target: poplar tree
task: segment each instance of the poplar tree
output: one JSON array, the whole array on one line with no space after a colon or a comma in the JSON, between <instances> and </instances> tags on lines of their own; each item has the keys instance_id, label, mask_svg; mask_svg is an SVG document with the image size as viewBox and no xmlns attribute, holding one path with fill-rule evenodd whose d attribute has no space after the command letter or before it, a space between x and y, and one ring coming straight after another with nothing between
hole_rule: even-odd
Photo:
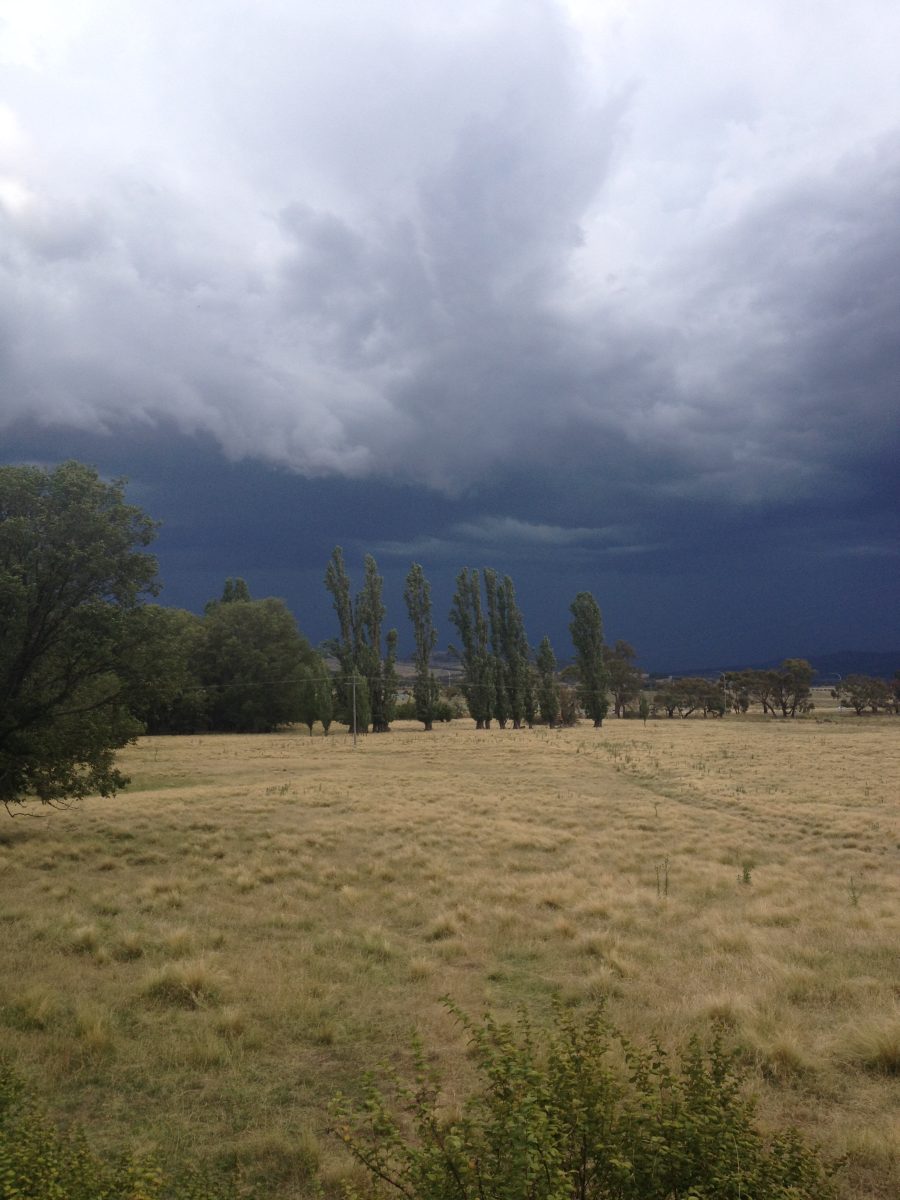
<instances>
[{"instance_id":1,"label":"poplar tree","mask_svg":"<svg viewBox=\"0 0 900 1200\"><path fill-rule=\"evenodd\" d=\"M457 587L453 597L450 618L459 635L461 646L451 648L461 662L465 676L461 687L471 715L475 720L477 729L490 729L494 686L492 664L488 646L488 631L481 603L480 577L477 569L463 568L457 576Z\"/></svg>"},{"instance_id":2,"label":"poplar tree","mask_svg":"<svg viewBox=\"0 0 900 1200\"><path fill-rule=\"evenodd\" d=\"M350 582L345 566L342 548L336 545L326 569L325 585L332 597L333 606L338 619L339 637L331 641L330 648L339 663L338 677L335 681L335 695L337 703L338 719L348 725L352 724L352 714L351 679L358 673L355 655L355 642ZM365 726L359 719L359 711L357 710L358 728L368 729L368 712L367 708Z\"/></svg>"},{"instance_id":3,"label":"poplar tree","mask_svg":"<svg viewBox=\"0 0 900 1200\"><path fill-rule=\"evenodd\" d=\"M584 711L593 722L595 728L600 727L608 711L608 678L603 656L603 641L601 612L591 592L579 592L569 608L573 618L569 627L576 653L576 663L579 680L579 694Z\"/></svg>"},{"instance_id":4,"label":"poplar tree","mask_svg":"<svg viewBox=\"0 0 900 1200\"><path fill-rule=\"evenodd\" d=\"M398 635L396 629L390 630L386 637L386 654L382 654L382 625L386 611L382 600L383 580L378 573L376 562L372 555L366 555L364 582L354 604L353 614L357 663L367 681L373 733L389 732L397 690L396 660Z\"/></svg>"},{"instance_id":5,"label":"poplar tree","mask_svg":"<svg viewBox=\"0 0 900 1200\"><path fill-rule=\"evenodd\" d=\"M425 731L432 731L439 697L439 686L430 668L431 657L437 641L437 632L433 625L430 586L419 563L413 563L406 579L404 596L415 639L415 661L416 673L413 694L417 719L424 723Z\"/></svg>"},{"instance_id":6,"label":"poplar tree","mask_svg":"<svg viewBox=\"0 0 900 1200\"><path fill-rule=\"evenodd\" d=\"M385 612L382 596L383 582L372 555L366 555L364 583L355 600L351 599L351 586L344 562L342 548L337 546L326 569L325 584L332 596L341 634L332 644L341 669L336 689L341 720L350 726L353 722L353 684L356 680L356 728L365 731L371 722L373 732L389 732L397 688L396 660L397 656L397 631L392 628L385 637L386 653L382 653L382 628Z\"/></svg>"},{"instance_id":7,"label":"poplar tree","mask_svg":"<svg viewBox=\"0 0 900 1200\"><path fill-rule=\"evenodd\" d=\"M498 582L497 572L491 568L484 568L484 577L487 606L490 647L490 665L493 693L491 700L492 716L496 718L501 729L505 728L510 715L508 688L508 635L508 615L504 585Z\"/></svg>"},{"instance_id":8,"label":"poplar tree","mask_svg":"<svg viewBox=\"0 0 900 1200\"><path fill-rule=\"evenodd\" d=\"M557 662L548 636L544 636L539 647L536 660L538 676L538 701L542 718L547 725L552 727L559 723L560 711L560 698L559 685L556 676Z\"/></svg>"},{"instance_id":9,"label":"poplar tree","mask_svg":"<svg viewBox=\"0 0 900 1200\"><path fill-rule=\"evenodd\" d=\"M514 586L510 576L505 576L499 594L499 605L502 616L502 643L506 680L506 688L514 729L520 729L523 720L531 727L534 721L535 709L532 674L530 662L531 652L526 635L522 613L517 604Z\"/></svg>"}]
</instances>

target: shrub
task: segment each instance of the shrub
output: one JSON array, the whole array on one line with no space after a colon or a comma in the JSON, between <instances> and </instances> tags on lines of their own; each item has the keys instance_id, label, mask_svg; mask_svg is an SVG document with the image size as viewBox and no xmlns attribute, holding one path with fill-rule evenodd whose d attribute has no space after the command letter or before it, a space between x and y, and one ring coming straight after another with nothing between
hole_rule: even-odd
<instances>
[{"instance_id":1,"label":"shrub","mask_svg":"<svg viewBox=\"0 0 900 1200\"><path fill-rule=\"evenodd\" d=\"M28 1200L236 1200L237 1193L231 1180L209 1179L191 1171L182 1172L178 1178L167 1177L152 1161L123 1156L104 1160L92 1153L80 1131L62 1132L56 1129L8 1066L0 1061L0 1196Z\"/></svg>"},{"instance_id":2,"label":"shrub","mask_svg":"<svg viewBox=\"0 0 900 1200\"><path fill-rule=\"evenodd\" d=\"M526 1196L534 1200L768 1200L823 1200L834 1195L829 1170L793 1131L767 1140L754 1124L752 1103L744 1098L735 1061L716 1037L707 1049L693 1039L674 1064L656 1043L644 1051L631 1044L596 1011L581 1023L557 1009L551 1033L541 1038L522 1014L516 1025L503 1025L488 1017L477 1026L454 1010L469 1033L471 1052L482 1084L455 1118L440 1115L440 1080L417 1046L415 1079L411 1087L392 1075L391 1100L368 1077L361 1104L337 1101L337 1134L370 1175L375 1196L402 1194L410 1200L504 1200Z\"/></svg>"}]
</instances>

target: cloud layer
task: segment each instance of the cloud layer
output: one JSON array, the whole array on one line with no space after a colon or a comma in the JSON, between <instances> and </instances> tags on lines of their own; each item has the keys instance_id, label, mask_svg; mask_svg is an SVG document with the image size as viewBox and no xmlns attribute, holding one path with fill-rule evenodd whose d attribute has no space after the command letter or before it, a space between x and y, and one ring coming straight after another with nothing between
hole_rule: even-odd
<instances>
[{"instance_id":1,"label":"cloud layer","mask_svg":"<svg viewBox=\"0 0 900 1200\"><path fill-rule=\"evenodd\" d=\"M0 24L0 58L8 84L0 111L0 428L23 422L106 432L165 423L215 438L226 454L277 463L310 475L388 478L457 493L510 472L533 473L538 491L564 475L586 494L764 507L828 494L846 504L882 494L896 432L900 266L900 82L892 51L900 39L900 10L878 0L853 10L826 0L814 6L690 4L555 3L550 0L319 4L282 0L138 4L137 0L10 3ZM506 528L508 541L595 543L592 519L572 517L559 534L532 515L529 534Z\"/></svg>"}]
</instances>

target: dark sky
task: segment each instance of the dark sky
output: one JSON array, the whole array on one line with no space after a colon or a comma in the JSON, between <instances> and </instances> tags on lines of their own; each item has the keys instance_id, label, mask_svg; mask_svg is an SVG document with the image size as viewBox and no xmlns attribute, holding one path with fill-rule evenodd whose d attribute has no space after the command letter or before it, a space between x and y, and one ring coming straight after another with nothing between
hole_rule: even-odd
<instances>
[{"instance_id":1,"label":"dark sky","mask_svg":"<svg viewBox=\"0 0 900 1200\"><path fill-rule=\"evenodd\" d=\"M255 595L284 595L313 641L334 632L321 575L337 541L359 578L363 553L374 553L386 577L390 619L403 627L402 578L414 558L431 578L443 643L453 578L461 565L492 565L513 575L532 641L547 631L565 656L568 602L582 588L598 596L609 638L628 637L648 666L683 666L850 649L897 649L897 486L900 335L900 9L892 2L811 5L515 0L445 2L165 0L12 0L0 22L0 461L51 463L72 455L131 480L130 496L163 522L158 544L166 603L200 608L229 575L244 575Z\"/></svg>"}]
</instances>

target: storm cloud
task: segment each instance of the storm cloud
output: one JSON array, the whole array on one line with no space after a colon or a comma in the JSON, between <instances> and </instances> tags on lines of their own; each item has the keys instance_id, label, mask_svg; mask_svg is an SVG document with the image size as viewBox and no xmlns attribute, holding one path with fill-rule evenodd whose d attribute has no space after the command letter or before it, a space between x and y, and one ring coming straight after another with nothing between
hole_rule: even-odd
<instances>
[{"instance_id":1,"label":"storm cloud","mask_svg":"<svg viewBox=\"0 0 900 1200\"><path fill-rule=\"evenodd\" d=\"M762 4L751 19L724 6L688 5L675 21L662 5L601 7L603 19L545 0L487 5L280 4L8 6L2 36L6 82L2 136L2 417L99 429L165 419L213 435L228 454L280 462L303 472L400 477L453 491L506 464L598 463L625 450L635 473L653 479L661 462L670 488L752 498L819 487L823 475L881 451L896 393L900 82L888 55L874 52L900 24L891 6L806 6L804 18Z\"/></svg>"},{"instance_id":2,"label":"storm cloud","mask_svg":"<svg viewBox=\"0 0 900 1200\"><path fill-rule=\"evenodd\" d=\"M131 0L13 1L0 20L0 435L21 446L23 430L61 431L131 444L175 434L217 446L226 459L269 464L303 476L420 488L450 501L439 527L385 529L379 541L386 556L421 550L440 559L502 547L512 561L535 554L608 562L743 543L821 543L822 555L889 555L900 370L900 78L895 63L900 11L889 2L739 5L512 0L413 3L202 0L189 5Z\"/></svg>"}]
</instances>

